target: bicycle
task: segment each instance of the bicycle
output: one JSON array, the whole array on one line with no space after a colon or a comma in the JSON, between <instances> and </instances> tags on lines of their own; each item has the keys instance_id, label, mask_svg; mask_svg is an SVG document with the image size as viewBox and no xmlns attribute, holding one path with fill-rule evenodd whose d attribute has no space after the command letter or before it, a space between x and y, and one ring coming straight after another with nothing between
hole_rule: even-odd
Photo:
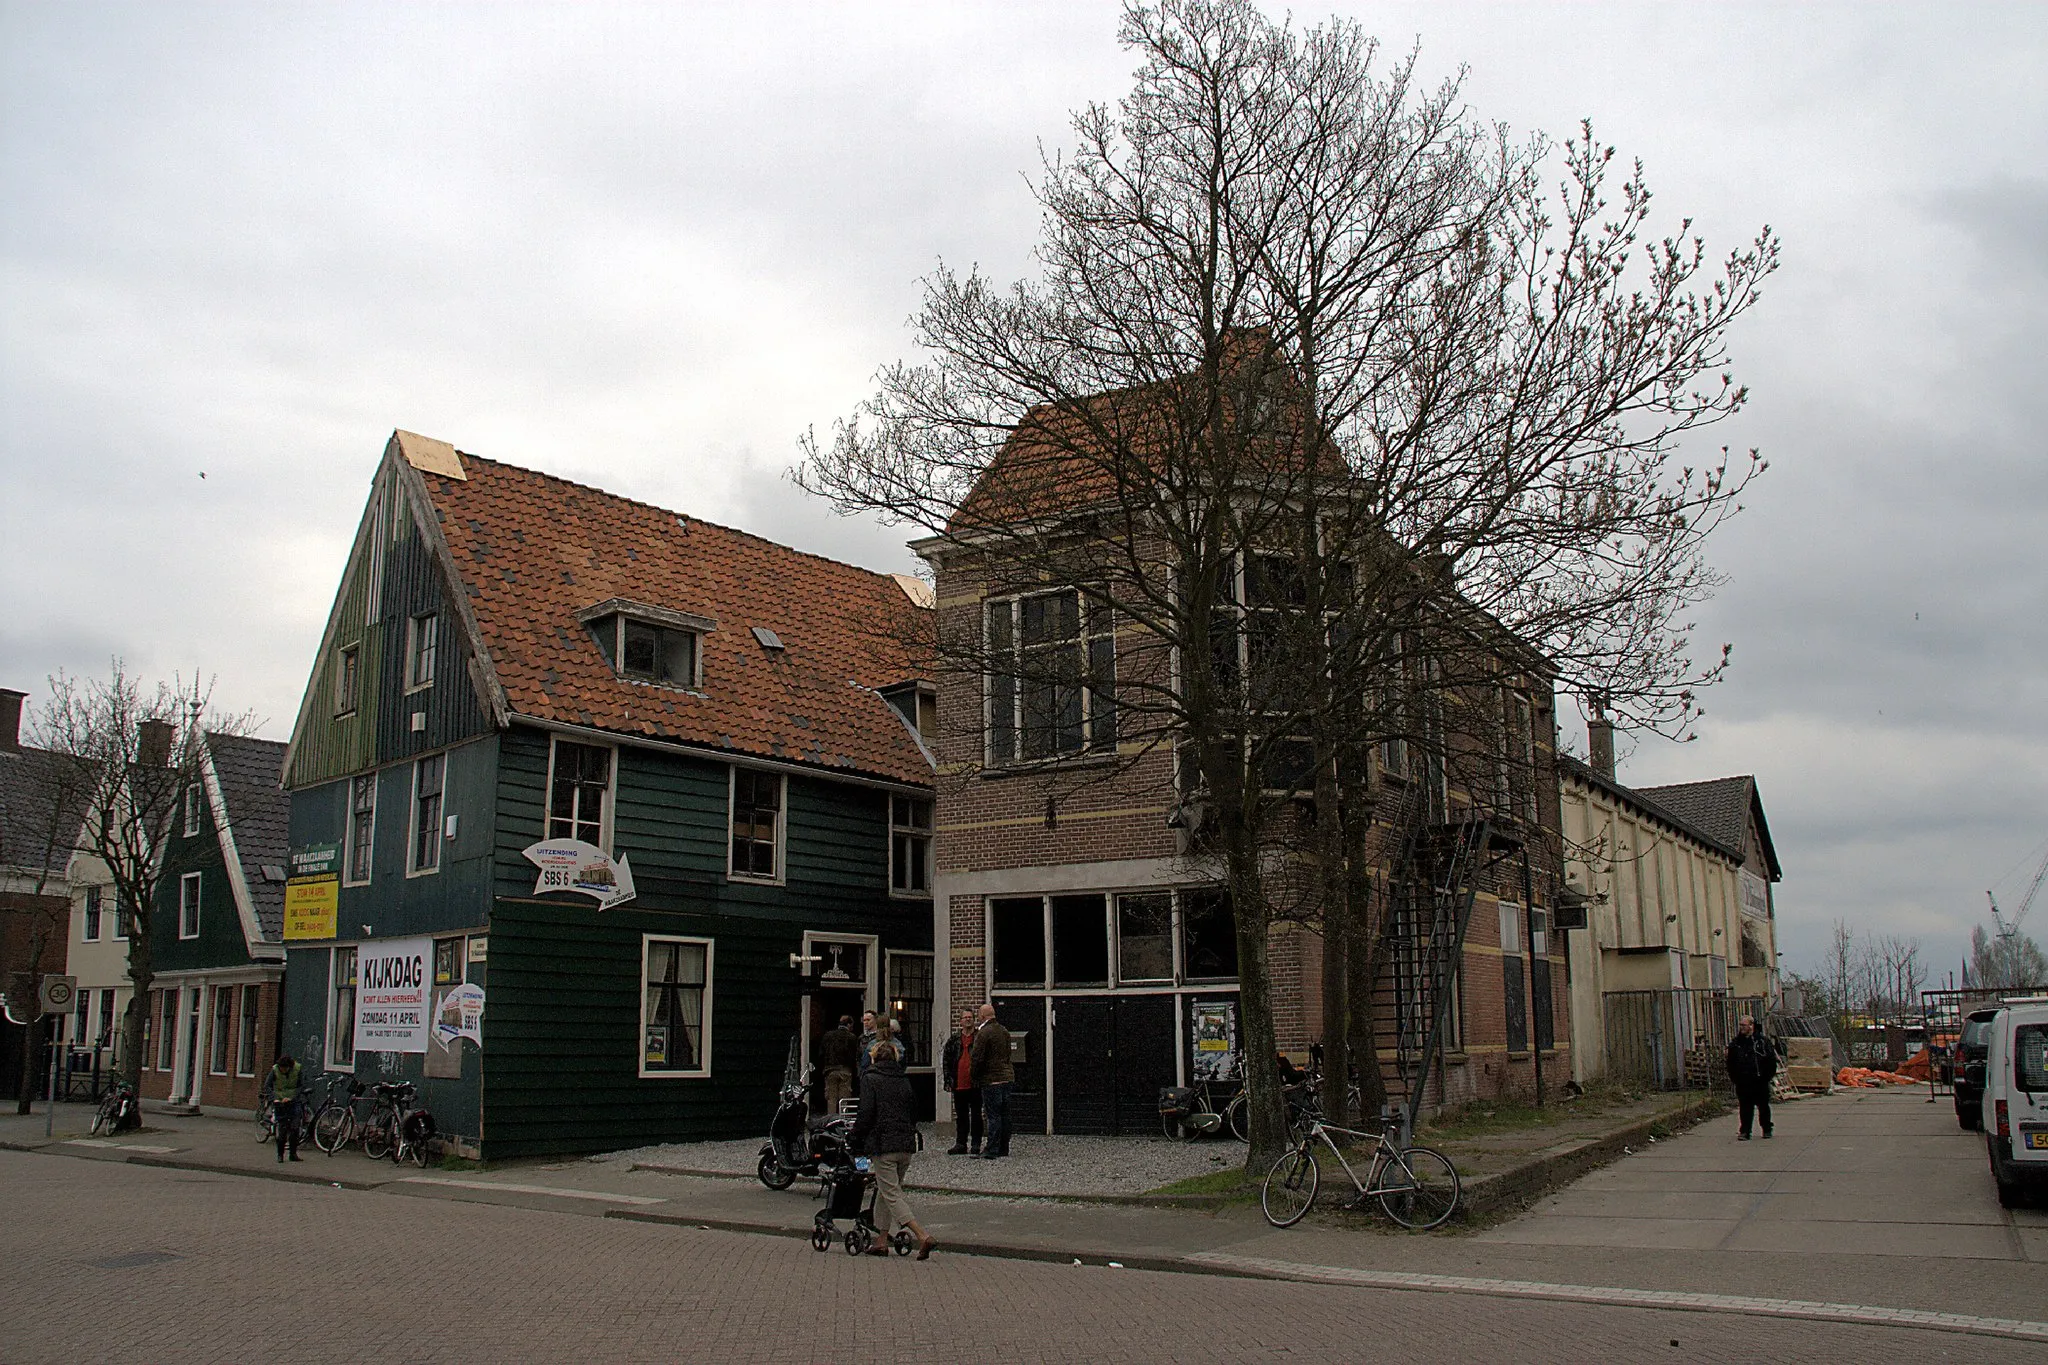
<instances>
[{"instance_id":1,"label":"bicycle","mask_svg":"<svg viewBox=\"0 0 2048 1365\"><path fill-rule=\"evenodd\" d=\"M364 1125L362 1138L365 1155L374 1160L389 1156L399 1164L409 1159L422 1168L426 1166L435 1127L431 1114L423 1108L409 1108L417 1093L417 1087L410 1082L378 1083L373 1087L376 1097L372 1113Z\"/></svg>"},{"instance_id":2,"label":"bicycle","mask_svg":"<svg viewBox=\"0 0 2048 1365\"><path fill-rule=\"evenodd\" d=\"M135 1110L135 1091L126 1081L117 1079L109 1088L99 1106L89 1132L89 1136L112 1135L122 1130L123 1123Z\"/></svg>"},{"instance_id":3,"label":"bicycle","mask_svg":"<svg viewBox=\"0 0 2048 1365\"><path fill-rule=\"evenodd\" d=\"M1353 1182L1355 1196L1345 1207L1361 1209L1368 1198L1377 1197L1383 1211L1395 1222L1412 1230L1431 1230L1448 1220L1457 1208L1461 1193L1458 1175L1449 1159L1435 1150L1417 1146L1401 1148L1383 1131L1376 1133L1339 1127L1312 1115L1307 1131L1295 1148L1279 1157L1270 1169L1262 1188L1261 1205L1266 1220L1275 1227L1290 1227L1302 1219L1316 1201L1321 1173L1314 1145L1319 1139ZM1367 1180L1361 1181L1332 1134L1374 1142L1375 1151Z\"/></svg>"},{"instance_id":4,"label":"bicycle","mask_svg":"<svg viewBox=\"0 0 2048 1365\"><path fill-rule=\"evenodd\" d=\"M330 1076L327 1093L315 1113L312 1126L314 1143L324 1152L331 1156L341 1148L356 1140L361 1126L355 1111L356 1102L366 1093L366 1088L352 1076L334 1072ZM336 1093L345 1089L347 1093L344 1098Z\"/></svg>"}]
</instances>

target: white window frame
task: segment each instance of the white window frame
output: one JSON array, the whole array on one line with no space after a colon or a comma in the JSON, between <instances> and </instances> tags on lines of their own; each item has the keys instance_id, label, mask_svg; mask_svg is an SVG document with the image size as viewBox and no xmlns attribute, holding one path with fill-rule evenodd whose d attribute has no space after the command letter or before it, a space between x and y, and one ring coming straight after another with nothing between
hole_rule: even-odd
<instances>
[{"instance_id":1,"label":"white window frame","mask_svg":"<svg viewBox=\"0 0 2048 1365\"><path fill-rule=\"evenodd\" d=\"M897 899L929 901L933 896L936 801L930 796L921 797L891 792L886 794L888 817L888 847L887 851L890 896ZM923 890L899 888L896 882L896 841L900 835L923 839ZM926 806L927 823L922 826L899 824L896 820L896 803L899 799L921 802Z\"/></svg>"},{"instance_id":2,"label":"white window frame","mask_svg":"<svg viewBox=\"0 0 2048 1365\"><path fill-rule=\"evenodd\" d=\"M990 767L1027 767L1060 763L1116 752L1118 742L1117 673L1116 621L1113 606L1092 603L1088 592L1076 584L986 597L981 604L982 650L990 665L982 677L982 749L984 761ZM1043 756L1026 755L1024 682L1019 673L1011 673L1011 724L1015 753L1001 758L995 753L996 679L1004 674L995 657L992 623L998 609L1008 614L1011 656L1021 660L1025 647L1022 638L1024 601L1072 593L1077 599L1077 643L1081 656L1080 705L1081 745L1075 749L1057 749ZM1090 667L1093 643L1104 640L1109 641L1110 675L1106 688L1093 683ZM1094 695L1105 689L1109 693L1112 734L1104 741L1095 735ZM1092 619L1098 612L1109 618L1107 627L1098 627Z\"/></svg>"},{"instance_id":3,"label":"white window frame","mask_svg":"<svg viewBox=\"0 0 2048 1365\"><path fill-rule=\"evenodd\" d=\"M345 805L342 882L346 886L370 885L374 875L375 833L377 810L378 774L373 771L349 777L344 793ZM360 783L371 793L368 813L368 854L360 877L355 876L354 853L356 847L357 817L355 798Z\"/></svg>"},{"instance_id":4,"label":"white window frame","mask_svg":"<svg viewBox=\"0 0 2048 1365\"><path fill-rule=\"evenodd\" d=\"M232 1031L239 1016L240 995L236 985L215 985L210 1021L214 1033L207 1038L207 1075L229 1077L235 1058L231 1048ZM221 1006L224 998L228 1007L227 1030L222 1030ZM214 1065L217 1058L219 1065Z\"/></svg>"},{"instance_id":5,"label":"white window frame","mask_svg":"<svg viewBox=\"0 0 2048 1365\"><path fill-rule=\"evenodd\" d=\"M157 1009L157 1026L161 1031L154 1041L153 1070L167 1074L175 1073L178 1048L178 1026L182 1018L182 988L172 986L158 989L159 1005Z\"/></svg>"},{"instance_id":6,"label":"white window frame","mask_svg":"<svg viewBox=\"0 0 2048 1365\"><path fill-rule=\"evenodd\" d=\"M704 665L704 631L620 612L613 617L613 670L620 679L674 690L695 691L701 687ZM625 661L625 632L630 623L661 633L684 635L690 637L690 676L686 681L644 676L627 671Z\"/></svg>"},{"instance_id":7,"label":"white window frame","mask_svg":"<svg viewBox=\"0 0 2048 1365\"><path fill-rule=\"evenodd\" d=\"M98 886L88 886L83 889L80 910L80 936L82 942L99 942L103 935L103 919L105 914L102 888Z\"/></svg>"},{"instance_id":8,"label":"white window frame","mask_svg":"<svg viewBox=\"0 0 2048 1365\"><path fill-rule=\"evenodd\" d=\"M727 880L754 885L784 885L786 876L787 832L789 789L788 774L733 763L729 768L727 820L725 827L726 850L728 857ZM737 773L743 769L756 774L764 774L777 780L780 784L776 814L774 870L772 877L736 870L733 858L733 823L736 810Z\"/></svg>"},{"instance_id":9,"label":"white window frame","mask_svg":"<svg viewBox=\"0 0 2048 1365\"><path fill-rule=\"evenodd\" d=\"M203 888L203 872L190 872L182 875L179 880L179 903L178 936L180 941L200 938Z\"/></svg>"},{"instance_id":10,"label":"white window frame","mask_svg":"<svg viewBox=\"0 0 2048 1365\"><path fill-rule=\"evenodd\" d=\"M322 1012L326 1027L323 1062L326 1070L352 1073L357 1069L353 1041L358 986L352 988L350 1010L345 1033L350 1045L350 1060L344 1064L335 1060L337 1040L344 1035L337 1031L336 1006L337 979L336 964L340 953L346 951L352 955L352 961L359 963L359 944L341 944L328 950L327 990Z\"/></svg>"},{"instance_id":11,"label":"white window frame","mask_svg":"<svg viewBox=\"0 0 2048 1365\"><path fill-rule=\"evenodd\" d=\"M188 785L184 790L183 813L181 832L183 837L197 837L201 832L200 799L201 793L200 784L195 782Z\"/></svg>"},{"instance_id":12,"label":"white window frame","mask_svg":"<svg viewBox=\"0 0 2048 1365\"><path fill-rule=\"evenodd\" d=\"M236 1059L235 1074L240 1077L253 1077L256 1073L256 1063L258 1056L257 1031L260 1026L261 987L256 984L244 984L237 988L240 993L237 1014L239 1032L236 1041ZM252 1000L256 1007L250 1008Z\"/></svg>"},{"instance_id":13,"label":"white window frame","mask_svg":"<svg viewBox=\"0 0 2048 1365\"><path fill-rule=\"evenodd\" d=\"M432 688L438 669L438 654L441 641L439 627L440 614L437 610L413 615L408 618L405 660L406 695ZM422 623L428 623L431 628L423 657L421 651Z\"/></svg>"},{"instance_id":14,"label":"white window frame","mask_svg":"<svg viewBox=\"0 0 2048 1365\"><path fill-rule=\"evenodd\" d=\"M542 807L543 837L550 840L557 837L553 832L554 815L552 810L557 752L560 746L565 743L584 748L603 749L609 752L607 780L599 822L600 836L596 846L609 855L612 850L620 753L618 746L590 742L585 740L555 735L550 737L549 755ZM574 837L573 828L576 821L571 821L572 833L566 837ZM728 827L728 858L730 863L729 831Z\"/></svg>"},{"instance_id":15,"label":"white window frame","mask_svg":"<svg viewBox=\"0 0 2048 1365\"><path fill-rule=\"evenodd\" d=\"M713 1063L715 960L715 939L698 936L643 933L640 969L638 980L639 1010L639 1031L634 1041L637 1071L640 1079L669 1080L701 1080L711 1078ZM704 951L703 1003L698 1068L686 1071L667 1069L650 1071L646 1066L646 1035L649 1024L647 1011L648 979L651 945L658 942L701 946Z\"/></svg>"},{"instance_id":16,"label":"white window frame","mask_svg":"<svg viewBox=\"0 0 2048 1365\"><path fill-rule=\"evenodd\" d=\"M334 674L333 716L338 719L354 714L359 707L361 686L360 667L361 656L360 642L354 642L336 651Z\"/></svg>"},{"instance_id":17,"label":"white window frame","mask_svg":"<svg viewBox=\"0 0 2048 1365\"><path fill-rule=\"evenodd\" d=\"M408 878L436 875L441 869L443 862L441 845L445 838L448 777L447 753L443 752L418 756L412 763L412 796L409 805L410 818L406 830L406 862ZM431 839L435 859L431 866L416 866L419 849L420 815L420 776L423 763L437 759L440 764L440 788L434 829Z\"/></svg>"}]
</instances>

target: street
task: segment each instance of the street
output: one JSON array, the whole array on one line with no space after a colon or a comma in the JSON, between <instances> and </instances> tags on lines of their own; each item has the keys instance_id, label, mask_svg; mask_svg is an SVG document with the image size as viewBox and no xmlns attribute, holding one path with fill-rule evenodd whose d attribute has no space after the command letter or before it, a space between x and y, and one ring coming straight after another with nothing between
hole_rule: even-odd
<instances>
[{"instance_id":1,"label":"street","mask_svg":"<svg viewBox=\"0 0 2048 1365\"><path fill-rule=\"evenodd\" d=\"M1720 1119L1589 1178L1520 1219L1476 1235L1418 1238L1321 1228L1293 1234L1237 1224L1212 1276L938 1252L929 1264L815 1253L798 1238L607 1218L599 1200L547 1196L564 1174L527 1168L448 1185L394 1184L370 1191L6 1150L0 1156L9 1209L0 1248L11 1268L0 1359L28 1365L90 1357L164 1361L252 1356L282 1359L776 1361L876 1357L1020 1360L1415 1359L1813 1361L1912 1359L2048 1360L2048 1344L1944 1330L1774 1316L1702 1300L1695 1311L1528 1297L1528 1281L1584 1285L1671 1285L1707 1294L1772 1295L1842 1304L1913 1305L1907 1286L1942 1285L1937 1302L1952 1312L2041 1318L2048 1277L2026 1255L2043 1215L2033 1213L2015 1255L1988 1257L1959 1245L1934 1259L1868 1234L1862 1253L1713 1250L1670 1231L1692 1220L1671 1205L1715 1163L1798 1168L1850 1147L1849 1175L1876 1185L1911 1177L1907 1138L1875 1136L1859 1149L1851 1130L1880 1122L1929 1128L1916 1141L1961 1166L1975 1140L1941 1134L1908 1096L1890 1096L1872 1105L1839 1100L1787 1108L1775 1144L1732 1144L1732 1124ZM1526 1288L1432 1293L1242 1277L1267 1258L1306 1278L1424 1273L1519 1280ZM1591 1235L1574 1199L1610 1208L1604 1241ZM1627 1184L1654 1178L1682 1186L1613 1205ZM1665 1239L1646 1238L1627 1208L1654 1213ZM313 1159L306 1174L357 1169ZM634 1188L661 1188L665 1178L641 1174Z\"/></svg>"}]
</instances>

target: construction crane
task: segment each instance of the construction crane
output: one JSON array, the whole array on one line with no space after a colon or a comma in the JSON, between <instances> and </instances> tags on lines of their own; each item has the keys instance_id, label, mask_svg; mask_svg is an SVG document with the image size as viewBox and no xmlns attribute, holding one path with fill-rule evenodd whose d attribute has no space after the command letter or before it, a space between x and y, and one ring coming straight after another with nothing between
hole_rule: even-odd
<instances>
[{"instance_id":1,"label":"construction crane","mask_svg":"<svg viewBox=\"0 0 2048 1365\"><path fill-rule=\"evenodd\" d=\"M2033 876L2016 912L2008 919L2002 914L1994 894L1988 889L1986 893L1990 906L1996 934L2001 946L2001 952L2010 968L2017 969L2018 935L2020 926L2048 878L2048 856L2044 856L2042 863Z\"/></svg>"}]
</instances>

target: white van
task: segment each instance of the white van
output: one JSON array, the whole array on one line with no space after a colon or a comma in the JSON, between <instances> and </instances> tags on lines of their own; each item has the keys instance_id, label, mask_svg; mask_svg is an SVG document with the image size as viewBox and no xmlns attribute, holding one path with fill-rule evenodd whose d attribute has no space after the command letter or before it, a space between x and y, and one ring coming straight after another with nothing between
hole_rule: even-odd
<instances>
[{"instance_id":1,"label":"white van","mask_svg":"<svg viewBox=\"0 0 2048 1365\"><path fill-rule=\"evenodd\" d=\"M2006 1001L1993 1021L1988 1042L1982 1116L1990 1163L2003 1207L2017 1207L2025 1187L2048 1193L2048 996Z\"/></svg>"}]
</instances>

